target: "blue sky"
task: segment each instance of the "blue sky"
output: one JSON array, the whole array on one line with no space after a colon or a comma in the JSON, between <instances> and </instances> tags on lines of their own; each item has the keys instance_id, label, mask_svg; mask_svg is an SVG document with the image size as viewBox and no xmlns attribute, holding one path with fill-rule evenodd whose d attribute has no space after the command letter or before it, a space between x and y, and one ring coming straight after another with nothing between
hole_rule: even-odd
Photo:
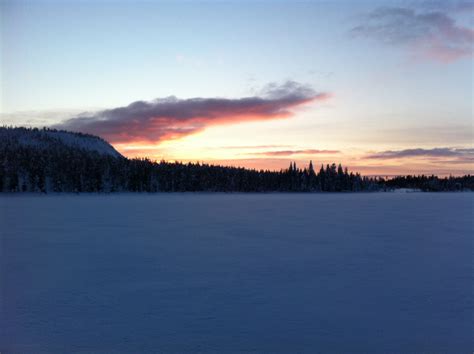
<instances>
[{"instance_id":1,"label":"blue sky","mask_svg":"<svg viewBox=\"0 0 474 354\"><path fill-rule=\"evenodd\" d=\"M79 112L87 111L90 118L98 118L100 111L128 105L136 101L146 101L173 96L183 100L196 97L234 99L262 96L268 83L296 82L319 93L326 93L330 98L291 108L292 114L283 119L217 120L213 123L199 121L199 129L188 135L146 142L112 141L122 151L169 159L223 161L255 167L263 166L275 168L286 166L288 159L308 160L309 156L261 157L260 150L225 149L225 146L292 146L296 149L339 150L340 155L315 157L323 162L335 159L371 173L472 171L472 160L446 164L444 157L430 155L384 161L385 167L365 157L376 152L394 150L472 147L472 40L472 6L463 2L382 1L357 3L346 1L324 2L249 1L239 2L185 2L73 1L55 2L33 1L4 1L2 5L1 32L2 118L5 124L26 125L52 125L77 116ZM441 35L433 35L440 28ZM390 28L390 33L380 29Z\"/></svg>"}]
</instances>

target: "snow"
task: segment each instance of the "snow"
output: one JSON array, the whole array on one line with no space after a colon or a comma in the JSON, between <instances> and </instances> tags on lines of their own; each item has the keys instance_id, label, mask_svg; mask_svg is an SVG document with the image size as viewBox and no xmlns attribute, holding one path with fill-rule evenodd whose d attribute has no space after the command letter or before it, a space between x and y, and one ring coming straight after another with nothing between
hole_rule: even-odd
<instances>
[{"instance_id":1,"label":"snow","mask_svg":"<svg viewBox=\"0 0 474 354\"><path fill-rule=\"evenodd\" d=\"M5 353L210 353L467 353L473 350L473 193L372 193L342 194L226 194L14 195L0 197L2 313L0 317L0 352Z\"/></svg>"},{"instance_id":2,"label":"snow","mask_svg":"<svg viewBox=\"0 0 474 354\"><path fill-rule=\"evenodd\" d=\"M0 142L4 143L8 141L24 146L39 147L46 149L52 148L59 145L65 145L69 147L74 147L90 151L95 151L104 155L110 155L115 157L119 157L122 155L117 151L108 143L102 139L93 135L74 133L65 131L51 130L30 130L22 128L17 128L9 129L0 127Z\"/></svg>"},{"instance_id":3,"label":"snow","mask_svg":"<svg viewBox=\"0 0 474 354\"><path fill-rule=\"evenodd\" d=\"M397 193L412 193L423 192L420 189L406 188L397 188L390 192Z\"/></svg>"}]
</instances>

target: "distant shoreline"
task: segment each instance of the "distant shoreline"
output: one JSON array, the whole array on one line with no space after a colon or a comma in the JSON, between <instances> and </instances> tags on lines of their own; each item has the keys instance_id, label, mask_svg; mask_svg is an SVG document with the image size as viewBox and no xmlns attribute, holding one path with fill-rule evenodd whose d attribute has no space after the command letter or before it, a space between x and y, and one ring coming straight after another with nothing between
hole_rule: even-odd
<instances>
[{"instance_id":1,"label":"distant shoreline","mask_svg":"<svg viewBox=\"0 0 474 354\"><path fill-rule=\"evenodd\" d=\"M51 129L39 129L0 127L0 192L74 193L169 192L214 192L267 193L271 192L288 193L342 193L357 192L396 191L413 192L418 190L436 192L474 190L474 176L469 175L456 177L451 176L442 178L432 175L400 176L389 179L364 176L357 172L353 172L339 164L313 165L313 161L302 167L291 161L288 168L279 171L261 170L207 164L203 163L155 162L148 159L129 159L121 155L106 141L96 136Z\"/></svg>"},{"instance_id":2,"label":"distant shoreline","mask_svg":"<svg viewBox=\"0 0 474 354\"><path fill-rule=\"evenodd\" d=\"M393 189L395 190L362 191L354 192L350 191L330 192L323 191L311 192L294 192L276 191L254 192L247 192L231 191L227 192L223 191L174 191L168 192L164 191L150 192L133 192L129 191L113 192L28 192L0 192L0 197L35 196L91 196L125 196L132 195L141 196L182 195L259 195L347 195L370 194L398 194L446 194L453 193L457 194L464 193L474 193L474 190L444 191L426 191L420 190L406 191L402 191L402 189Z\"/></svg>"}]
</instances>

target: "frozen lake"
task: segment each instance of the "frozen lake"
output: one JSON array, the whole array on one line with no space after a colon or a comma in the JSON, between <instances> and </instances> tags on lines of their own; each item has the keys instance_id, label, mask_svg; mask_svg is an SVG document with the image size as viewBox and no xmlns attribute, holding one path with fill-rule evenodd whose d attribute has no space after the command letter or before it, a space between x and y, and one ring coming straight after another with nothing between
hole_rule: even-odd
<instances>
[{"instance_id":1,"label":"frozen lake","mask_svg":"<svg viewBox=\"0 0 474 354\"><path fill-rule=\"evenodd\" d=\"M473 193L375 193L371 194L193 194L48 196L26 195L0 197L1 279L0 353L308 353L469 353L473 351L473 274Z\"/></svg>"}]
</instances>

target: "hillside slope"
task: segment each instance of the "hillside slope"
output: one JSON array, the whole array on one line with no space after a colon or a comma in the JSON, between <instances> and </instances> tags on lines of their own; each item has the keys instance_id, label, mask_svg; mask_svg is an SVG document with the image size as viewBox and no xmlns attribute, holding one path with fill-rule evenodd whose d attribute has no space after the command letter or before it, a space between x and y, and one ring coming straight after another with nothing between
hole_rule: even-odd
<instances>
[{"instance_id":1,"label":"hillside slope","mask_svg":"<svg viewBox=\"0 0 474 354\"><path fill-rule=\"evenodd\" d=\"M124 183L115 181L123 176L118 172L122 169L121 165L126 162L125 158L103 139L92 135L47 129L39 129L0 127L0 191L5 192L71 192L113 190L113 183L121 185ZM110 176L120 176L115 179Z\"/></svg>"},{"instance_id":2,"label":"hillside slope","mask_svg":"<svg viewBox=\"0 0 474 354\"><path fill-rule=\"evenodd\" d=\"M93 151L103 155L108 155L114 157L121 157L122 155L117 151L107 142L99 137L87 134L69 132L60 130L46 129L31 129L20 127L14 128L0 127L0 146L4 147L8 144L11 148L26 147L31 147L45 150L70 148L81 149L87 151Z\"/></svg>"}]
</instances>

